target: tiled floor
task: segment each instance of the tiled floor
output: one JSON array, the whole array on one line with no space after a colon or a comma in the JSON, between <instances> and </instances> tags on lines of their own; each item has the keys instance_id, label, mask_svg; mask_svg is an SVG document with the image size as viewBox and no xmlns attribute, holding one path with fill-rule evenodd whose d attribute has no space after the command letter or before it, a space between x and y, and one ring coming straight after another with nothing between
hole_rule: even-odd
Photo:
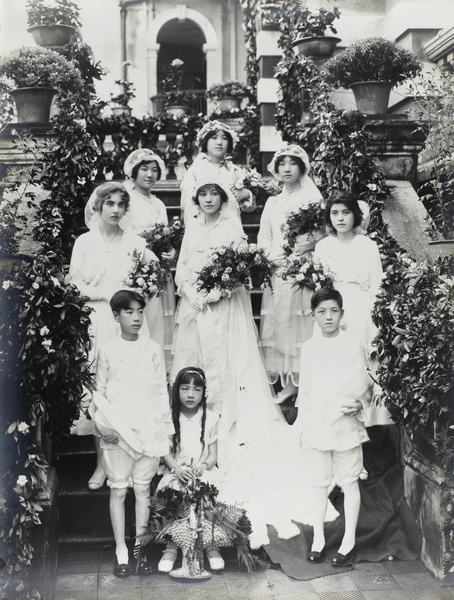
<instances>
[{"instance_id":1,"label":"tiled floor","mask_svg":"<svg viewBox=\"0 0 454 600\"><path fill-rule=\"evenodd\" d=\"M420 561L385 561L381 563L358 562L350 572L332 575L307 581L300 581L287 577L276 564L265 570L249 573L239 568L233 555L226 556L226 569L220 573L214 573L211 579L200 581L178 580L157 572L156 568L159 552L152 556L154 572L150 577L131 576L123 581L113 575L113 551L107 549L97 552L88 550L69 553L61 556L56 583L54 600L454 600L454 587L445 586L432 577Z\"/></svg>"}]
</instances>

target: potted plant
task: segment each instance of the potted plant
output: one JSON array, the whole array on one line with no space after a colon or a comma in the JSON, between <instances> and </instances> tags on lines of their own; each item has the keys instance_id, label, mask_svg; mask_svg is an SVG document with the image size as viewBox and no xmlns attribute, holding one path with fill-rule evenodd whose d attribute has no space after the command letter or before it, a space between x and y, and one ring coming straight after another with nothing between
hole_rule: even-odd
<instances>
[{"instance_id":1,"label":"potted plant","mask_svg":"<svg viewBox=\"0 0 454 600\"><path fill-rule=\"evenodd\" d=\"M353 90L358 110L367 114L386 113L388 109L389 95L392 88L418 72L421 66L413 53L403 48L393 41L378 37L373 37L358 41L327 61L324 66L327 81L337 87L349 88Z\"/></svg>"},{"instance_id":2,"label":"potted plant","mask_svg":"<svg viewBox=\"0 0 454 600\"><path fill-rule=\"evenodd\" d=\"M409 87L412 98L417 108L416 117L419 127L427 137L420 158L423 166L422 174L426 181L420 186L418 193L428 212L430 219L429 232L435 240L429 243L436 254L453 254L454 248L454 107L453 103L454 91L454 75L450 73L445 73L436 77L424 75L414 80Z\"/></svg>"},{"instance_id":3,"label":"potted plant","mask_svg":"<svg viewBox=\"0 0 454 600\"><path fill-rule=\"evenodd\" d=\"M55 94L64 95L76 92L83 87L83 82L79 71L73 62L68 60L56 52L42 47L23 47L12 52L0 60L0 77L4 78L3 85L14 98L16 105L18 122L48 122L52 100Z\"/></svg>"},{"instance_id":4,"label":"potted plant","mask_svg":"<svg viewBox=\"0 0 454 600\"><path fill-rule=\"evenodd\" d=\"M206 93L207 98L216 102L217 108L221 111L229 111L240 108L243 99L250 96L252 92L251 88L247 85L239 81L230 81L225 83L213 85Z\"/></svg>"},{"instance_id":5,"label":"potted plant","mask_svg":"<svg viewBox=\"0 0 454 600\"><path fill-rule=\"evenodd\" d=\"M129 104L130 100L135 97L135 93L134 88L132 82L124 80L116 80L115 84L119 86L122 91L116 95L112 95L111 101L115 104L111 108L114 115L130 115L132 110Z\"/></svg>"},{"instance_id":6,"label":"potted plant","mask_svg":"<svg viewBox=\"0 0 454 600\"><path fill-rule=\"evenodd\" d=\"M29 27L28 30L32 35L36 44L41 46L50 47L60 47L69 44L75 32L76 28L82 26L79 17L79 9L78 5L70 0L34 0L27 0L26 7Z\"/></svg>"},{"instance_id":7,"label":"potted plant","mask_svg":"<svg viewBox=\"0 0 454 600\"><path fill-rule=\"evenodd\" d=\"M265 1L261 2L257 8L257 28L266 31L279 31L279 13L281 9L280 3L271 1Z\"/></svg>"},{"instance_id":8,"label":"potted plant","mask_svg":"<svg viewBox=\"0 0 454 600\"><path fill-rule=\"evenodd\" d=\"M307 8L300 9L295 12L293 27L294 31L294 38L292 46L297 48L300 55L322 58L327 58L333 55L336 44L341 40L333 36L328 36L324 33L329 30L336 35L337 31L333 25L334 20L340 18L340 13L338 7L333 7L333 9L320 8L317 13L313 13Z\"/></svg>"},{"instance_id":9,"label":"potted plant","mask_svg":"<svg viewBox=\"0 0 454 600\"><path fill-rule=\"evenodd\" d=\"M424 542L422 546L422 560L437 577L448 578L454 568L454 547L452 509L454 498L454 484L452 477L454 466L454 381L452 377L454 322L453 316L454 296L454 257L438 258L433 264L415 262L405 255L397 254L388 266L374 307L373 318L380 332L374 342L379 362L377 376L382 391L381 399L404 434L404 468L405 496L411 510L416 514Z\"/></svg>"},{"instance_id":10,"label":"potted plant","mask_svg":"<svg viewBox=\"0 0 454 600\"><path fill-rule=\"evenodd\" d=\"M183 76L183 68L184 62L176 57L170 64L166 70L167 74L165 78L162 82L163 96L163 103L165 112L180 118L189 114L191 110L191 106L194 101L195 97L193 93L181 89Z\"/></svg>"}]
</instances>

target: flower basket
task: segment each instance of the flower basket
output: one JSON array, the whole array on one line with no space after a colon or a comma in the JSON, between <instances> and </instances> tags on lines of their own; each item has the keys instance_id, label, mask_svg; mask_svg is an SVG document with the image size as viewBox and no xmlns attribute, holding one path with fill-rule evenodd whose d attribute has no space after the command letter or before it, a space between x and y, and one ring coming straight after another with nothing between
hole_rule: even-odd
<instances>
[{"instance_id":1,"label":"flower basket","mask_svg":"<svg viewBox=\"0 0 454 600\"><path fill-rule=\"evenodd\" d=\"M368 114L384 114L388 112L389 95L394 84L384 81L366 81L351 84L350 87L353 92L358 110L363 113Z\"/></svg>"},{"instance_id":2,"label":"flower basket","mask_svg":"<svg viewBox=\"0 0 454 600\"><path fill-rule=\"evenodd\" d=\"M55 47L60 47L68 45L71 41L76 31L74 27L68 25L58 24L52 24L50 25L36 25L28 28L27 30L32 36L37 45L52 49Z\"/></svg>"},{"instance_id":3,"label":"flower basket","mask_svg":"<svg viewBox=\"0 0 454 600\"><path fill-rule=\"evenodd\" d=\"M298 38L291 44L301 56L320 58L329 58L333 55L336 45L340 42L340 38L332 36L318 36L314 37L306 37Z\"/></svg>"},{"instance_id":4,"label":"flower basket","mask_svg":"<svg viewBox=\"0 0 454 600\"><path fill-rule=\"evenodd\" d=\"M19 88L10 92L14 99L16 107L18 123L42 123L49 122L52 101L57 91L52 88L26 87L28 88Z\"/></svg>"}]
</instances>

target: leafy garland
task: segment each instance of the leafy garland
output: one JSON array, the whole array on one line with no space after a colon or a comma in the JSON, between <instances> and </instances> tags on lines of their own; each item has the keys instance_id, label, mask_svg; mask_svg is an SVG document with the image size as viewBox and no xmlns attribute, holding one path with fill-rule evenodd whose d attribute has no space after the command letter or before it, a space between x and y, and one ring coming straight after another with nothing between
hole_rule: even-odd
<instances>
[{"instance_id":1,"label":"leafy garland","mask_svg":"<svg viewBox=\"0 0 454 600\"><path fill-rule=\"evenodd\" d=\"M2 389L8 389L10 395L9 410L1 423L8 457L2 472L6 491L0 502L0 537L8 549L1 587L3 598L41 598L38 591L30 588L29 575L34 551L31 545L32 526L39 523L40 508L38 496L46 482L47 468L42 445L34 442L38 425L56 440L67 433L73 421L79 415L79 404L85 388L93 386L88 364L90 311L74 286L65 284L66 267L77 231L77 222L92 188L91 180L96 168L99 149L95 134L100 104L90 91L93 78L101 75L99 65L93 64L89 48L77 39L69 52L78 62L85 85L75 93L59 100L60 112L53 120L54 137L41 143L31 138L21 140L18 146L35 160L28 174L28 182L42 188L47 194L37 207L33 192L28 189L23 193L30 208L36 208L36 223L33 229L33 239L40 247L29 261L18 260L4 280L0 293L0 301L4 320L1 327L0 374ZM28 223L14 224L9 217L0 230L0 250L5 254L18 251L17 237ZM6 183L2 206L11 217L22 198L17 197L17 185Z\"/></svg>"}]
</instances>

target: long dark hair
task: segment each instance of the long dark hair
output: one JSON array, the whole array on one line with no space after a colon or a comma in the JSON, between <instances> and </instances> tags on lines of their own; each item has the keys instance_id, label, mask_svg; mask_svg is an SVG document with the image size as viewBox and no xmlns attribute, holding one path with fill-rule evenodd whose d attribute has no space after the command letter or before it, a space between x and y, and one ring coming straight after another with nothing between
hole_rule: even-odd
<instances>
[{"instance_id":1,"label":"long dark hair","mask_svg":"<svg viewBox=\"0 0 454 600\"><path fill-rule=\"evenodd\" d=\"M192 383L203 388L201 405L202 409L201 431L200 441L204 450L205 446L205 433L206 413L207 409L206 402L206 382L205 375L202 369L195 367L187 367L179 371L172 387L171 396L171 402L172 416L175 432L172 437L172 446L171 453L175 456L179 450L181 442L180 423L180 416L181 408L179 390L181 385Z\"/></svg>"}]
</instances>

